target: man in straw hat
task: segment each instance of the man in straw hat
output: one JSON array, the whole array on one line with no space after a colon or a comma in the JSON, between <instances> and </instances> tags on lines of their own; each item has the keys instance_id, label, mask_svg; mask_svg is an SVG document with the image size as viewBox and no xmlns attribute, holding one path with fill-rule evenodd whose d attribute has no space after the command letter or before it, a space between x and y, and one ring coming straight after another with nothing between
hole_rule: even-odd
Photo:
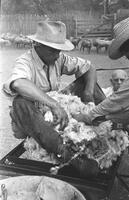
<instances>
[{"instance_id":1,"label":"man in straw hat","mask_svg":"<svg viewBox=\"0 0 129 200\"><path fill-rule=\"evenodd\" d=\"M129 78L127 78L117 91L114 91L114 93L99 104L91 111L90 111L88 115L75 115L74 118L75 118L79 121L83 121L87 124L91 124L97 119L110 120L115 123L120 123L127 127L129 123ZM110 46L109 47L109 57L112 59L116 59L120 58L124 55L128 60L129 58L129 18L127 18L114 26L114 38Z\"/></svg>"},{"instance_id":2,"label":"man in straw hat","mask_svg":"<svg viewBox=\"0 0 129 200\"><path fill-rule=\"evenodd\" d=\"M19 57L15 62L13 71L8 81L4 85L4 91L9 94L16 96L13 101L13 108L10 113L12 120L13 129L14 133L17 138L24 138L28 136L35 138L37 142L44 146L51 151L57 152L58 145L60 142L59 135L44 119L42 113L38 110L41 104L50 108L52 112L55 117L54 125L59 124L62 130L68 123L68 117L64 109L54 99L47 95L47 92L51 91L58 90L60 79L63 74L70 75L75 74L76 78L81 76L83 74L84 81L83 86L85 83L85 79L88 81L84 88L84 92L83 101L85 102L94 100L93 98L94 88L96 81L96 73L95 68L91 65L90 61L84 60L80 58L71 57L60 50L69 51L74 48L73 44L68 40L66 38L66 28L65 24L59 21L53 21L45 20L38 23L37 29L37 33L28 37L35 42L35 46L30 50L26 53Z\"/></svg>"}]
</instances>

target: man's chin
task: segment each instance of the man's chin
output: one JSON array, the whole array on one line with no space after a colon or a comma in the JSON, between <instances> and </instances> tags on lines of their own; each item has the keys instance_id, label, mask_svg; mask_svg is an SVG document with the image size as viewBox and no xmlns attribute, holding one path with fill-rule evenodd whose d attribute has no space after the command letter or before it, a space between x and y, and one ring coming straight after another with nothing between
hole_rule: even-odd
<instances>
[{"instance_id":1,"label":"man's chin","mask_svg":"<svg viewBox=\"0 0 129 200\"><path fill-rule=\"evenodd\" d=\"M56 61L57 60L52 60L54 61L50 61L50 65L54 65Z\"/></svg>"},{"instance_id":2,"label":"man's chin","mask_svg":"<svg viewBox=\"0 0 129 200\"><path fill-rule=\"evenodd\" d=\"M114 90L115 92L119 90L120 86L116 88L114 88Z\"/></svg>"}]
</instances>

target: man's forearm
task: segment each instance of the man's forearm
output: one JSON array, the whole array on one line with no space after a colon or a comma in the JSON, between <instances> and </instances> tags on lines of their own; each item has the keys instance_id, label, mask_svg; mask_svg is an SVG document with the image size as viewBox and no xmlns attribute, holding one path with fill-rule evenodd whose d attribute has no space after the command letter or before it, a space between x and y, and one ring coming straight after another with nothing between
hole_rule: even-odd
<instances>
[{"instance_id":1,"label":"man's forearm","mask_svg":"<svg viewBox=\"0 0 129 200\"><path fill-rule=\"evenodd\" d=\"M129 109L129 101L128 103L129 95L129 89L122 89L124 88L121 89L115 93L114 93L99 104L96 106L95 107L92 111L90 111L89 115L92 120L99 116L110 115L108 114L113 114L123 111L127 109Z\"/></svg>"},{"instance_id":2,"label":"man's forearm","mask_svg":"<svg viewBox=\"0 0 129 200\"><path fill-rule=\"evenodd\" d=\"M11 84L11 88L17 92L17 93L26 98L32 101L38 101L52 108L55 108L56 107L58 103L53 99L46 94L46 93L41 90L34 84L30 81L26 79L19 79L17 80L16 80Z\"/></svg>"},{"instance_id":3,"label":"man's forearm","mask_svg":"<svg viewBox=\"0 0 129 200\"><path fill-rule=\"evenodd\" d=\"M91 121L95 119L96 117L108 115L110 112L108 108L110 107L108 107L108 103L109 102L105 101L104 102L99 104L96 106L94 106L96 107L92 109L88 114L91 120Z\"/></svg>"},{"instance_id":4,"label":"man's forearm","mask_svg":"<svg viewBox=\"0 0 129 200\"><path fill-rule=\"evenodd\" d=\"M96 71L95 67L91 66L90 68L86 73L84 77L84 78L86 82L85 91L90 91L93 95L94 91L95 84L97 81Z\"/></svg>"}]
</instances>

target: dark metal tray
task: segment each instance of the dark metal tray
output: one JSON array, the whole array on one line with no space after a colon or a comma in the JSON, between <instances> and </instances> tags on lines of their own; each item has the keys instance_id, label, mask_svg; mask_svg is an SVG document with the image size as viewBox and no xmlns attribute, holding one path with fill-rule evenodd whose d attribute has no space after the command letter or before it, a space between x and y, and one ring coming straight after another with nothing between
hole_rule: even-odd
<instances>
[{"instance_id":1,"label":"dark metal tray","mask_svg":"<svg viewBox=\"0 0 129 200\"><path fill-rule=\"evenodd\" d=\"M117 173L117 170L119 166L121 160L120 156L117 160L109 170L105 172L105 171L100 172L96 177L84 178L78 175L78 172L71 166L62 168L57 175L52 175L50 172L50 168L55 166L54 164L39 161L29 160L21 158L19 157L25 152L24 145L24 141L23 141L5 156L0 162L0 172L5 172L11 176L16 175L14 174L21 175L43 175L51 177L54 177L68 182L79 189L87 198L87 199L91 200L92 198L89 196L95 192L95 196L97 194L96 193L101 191L102 193L102 197L109 196L114 183L115 177Z\"/></svg>"}]
</instances>

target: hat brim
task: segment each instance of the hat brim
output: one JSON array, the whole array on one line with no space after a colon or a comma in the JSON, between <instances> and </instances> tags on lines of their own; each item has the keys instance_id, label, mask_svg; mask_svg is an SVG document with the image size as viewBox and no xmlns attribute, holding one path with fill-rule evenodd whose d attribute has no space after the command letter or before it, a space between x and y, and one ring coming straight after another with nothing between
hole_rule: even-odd
<instances>
[{"instance_id":1,"label":"hat brim","mask_svg":"<svg viewBox=\"0 0 129 200\"><path fill-rule=\"evenodd\" d=\"M66 39L65 42L66 43L60 44L48 42L41 40L37 39L36 36L37 35L31 35L27 36L27 37L32 40L45 45L59 50L69 51L73 49L74 49L74 45L69 41L71 40Z\"/></svg>"},{"instance_id":2,"label":"hat brim","mask_svg":"<svg viewBox=\"0 0 129 200\"><path fill-rule=\"evenodd\" d=\"M129 39L129 35L126 33L128 32L124 33L123 33L118 37L114 39L108 49L108 54L110 58L115 60L116 59L120 58L124 55L120 52L120 48L123 43L127 40Z\"/></svg>"}]
</instances>

